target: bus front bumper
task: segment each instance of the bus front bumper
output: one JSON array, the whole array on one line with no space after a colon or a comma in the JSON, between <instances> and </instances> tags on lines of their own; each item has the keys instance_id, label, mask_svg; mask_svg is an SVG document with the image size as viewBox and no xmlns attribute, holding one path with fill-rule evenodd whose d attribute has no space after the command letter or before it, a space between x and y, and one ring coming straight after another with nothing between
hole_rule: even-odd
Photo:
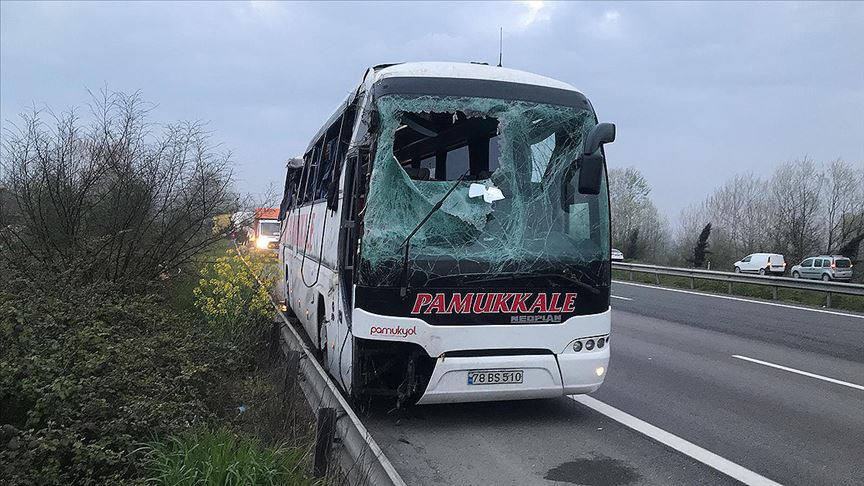
<instances>
[{"instance_id":1,"label":"bus front bumper","mask_svg":"<svg viewBox=\"0 0 864 486\"><path fill-rule=\"evenodd\" d=\"M459 357L438 357L435 368L424 393L417 405L445 403L548 398L565 395L591 393L603 383L609 363L609 345L603 349L590 352L534 355ZM511 377L515 371L522 371L522 383L471 384L472 380L469 376L474 372L491 372L506 371Z\"/></svg>"}]
</instances>

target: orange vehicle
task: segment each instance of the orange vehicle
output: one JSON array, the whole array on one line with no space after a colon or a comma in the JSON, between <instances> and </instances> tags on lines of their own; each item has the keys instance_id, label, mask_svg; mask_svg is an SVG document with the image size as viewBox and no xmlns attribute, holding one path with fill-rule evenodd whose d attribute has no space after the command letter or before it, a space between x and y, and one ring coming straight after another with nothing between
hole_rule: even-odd
<instances>
[{"instance_id":1,"label":"orange vehicle","mask_svg":"<svg viewBox=\"0 0 864 486\"><path fill-rule=\"evenodd\" d=\"M279 244L279 240L281 225L278 218L279 212L279 208L255 208L253 227L253 234L250 240L250 244L253 244L255 248L262 249L277 249Z\"/></svg>"}]
</instances>

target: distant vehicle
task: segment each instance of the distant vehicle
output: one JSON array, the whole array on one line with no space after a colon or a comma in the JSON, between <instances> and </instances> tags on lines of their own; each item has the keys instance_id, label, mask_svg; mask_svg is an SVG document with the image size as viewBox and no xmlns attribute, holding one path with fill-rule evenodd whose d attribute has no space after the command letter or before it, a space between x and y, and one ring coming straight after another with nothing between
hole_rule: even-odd
<instances>
[{"instance_id":1,"label":"distant vehicle","mask_svg":"<svg viewBox=\"0 0 864 486\"><path fill-rule=\"evenodd\" d=\"M852 263L850 259L840 255L821 255L814 257L810 257L806 259L799 264L792 267L791 273L793 278L820 279L824 281L839 280L850 280L852 277Z\"/></svg>"},{"instance_id":2,"label":"distant vehicle","mask_svg":"<svg viewBox=\"0 0 864 486\"><path fill-rule=\"evenodd\" d=\"M615 248L611 249L611 261L614 261L623 262L624 258L624 257L623 253L619 250Z\"/></svg>"},{"instance_id":3,"label":"distant vehicle","mask_svg":"<svg viewBox=\"0 0 864 486\"><path fill-rule=\"evenodd\" d=\"M277 249L279 245L279 241L281 224L278 219L279 213L279 208L256 208L253 228L254 234L250 240L256 248L263 250L268 249Z\"/></svg>"},{"instance_id":4,"label":"distant vehicle","mask_svg":"<svg viewBox=\"0 0 864 486\"><path fill-rule=\"evenodd\" d=\"M768 253L754 253L743 258L733 264L735 273L757 273L761 275L771 274L780 275L785 274L786 263L782 254Z\"/></svg>"}]
</instances>

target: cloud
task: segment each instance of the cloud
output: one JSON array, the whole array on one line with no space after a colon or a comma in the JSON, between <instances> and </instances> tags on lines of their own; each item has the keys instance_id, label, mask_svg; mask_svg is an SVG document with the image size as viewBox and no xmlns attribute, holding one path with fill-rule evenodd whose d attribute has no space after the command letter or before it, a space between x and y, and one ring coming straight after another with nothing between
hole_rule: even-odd
<instances>
[{"instance_id":1,"label":"cloud","mask_svg":"<svg viewBox=\"0 0 864 486\"><path fill-rule=\"evenodd\" d=\"M284 178L284 160L303 150L326 118L371 65L387 62L437 60L497 62L499 26L504 28L504 65L560 79L578 86L591 99L601 119L619 123L619 139L609 147L611 167L636 165L651 179L659 208L672 216L689 203L703 199L719 179L745 170L767 173L780 161L805 153L826 161L840 155L855 161L864 160L859 127L864 126L864 64L857 62L864 39L864 3L641 3L474 2L336 3L29 3L0 1L0 120L14 120L18 112L33 104L61 109L88 101L85 89L141 90L145 98L158 104L155 120L202 119L236 156L242 191L256 191ZM679 176L683 172L699 174L682 187Z\"/></svg>"},{"instance_id":2,"label":"cloud","mask_svg":"<svg viewBox=\"0 0 864 486\"><path fill-rule=\"evenodd\" d=\"M551 18L550 7L548 3L544 1L526 1L522 3L528 10L520 17L519 27L522 29L526 29L534 24L542 22L548 22Z\"/></svg>"},{"instance_id":3,"label":"cloud","mask_svg":"<svg viewBox=\"0 0 864 486\"><path fill-rule=\"evenodd\" d=\"M616 9L611 9L603 12L599 19L595 21L592 27L592 31L596 37L604 39L611 39L623 37L623 31L621 23L621 13Z\"/></svg>"}]
</instances>

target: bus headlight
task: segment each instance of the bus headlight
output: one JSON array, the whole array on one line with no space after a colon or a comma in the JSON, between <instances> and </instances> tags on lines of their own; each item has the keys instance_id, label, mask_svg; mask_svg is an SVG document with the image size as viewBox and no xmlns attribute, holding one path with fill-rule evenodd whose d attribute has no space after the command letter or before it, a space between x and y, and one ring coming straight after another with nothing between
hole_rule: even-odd
<instances>
[{"instance_id":1,"label":"bus headlight","mask_svg":"<svg viewBox=\"0 0 864 486\"><path fill-rule=\"evenodd\" d=\"M606 347L609 342L609 334L606 335L578 338L567 345L572 348L572 351L577 353L599 351ZM563 352L567 352L567 348L565 348Z\"/></svg>"},{"instance_id":2,"label":"bus headlight","mask_svg":"<svg viewBox=\"0 0 864 486\"><path fill-rule=\"evenodd\" d=\"M602 377L603 376L605 372L605 368L601 366L602 367L598 367L595 369L595 373L598 377Z\"/></svg>"}]
</instances>

